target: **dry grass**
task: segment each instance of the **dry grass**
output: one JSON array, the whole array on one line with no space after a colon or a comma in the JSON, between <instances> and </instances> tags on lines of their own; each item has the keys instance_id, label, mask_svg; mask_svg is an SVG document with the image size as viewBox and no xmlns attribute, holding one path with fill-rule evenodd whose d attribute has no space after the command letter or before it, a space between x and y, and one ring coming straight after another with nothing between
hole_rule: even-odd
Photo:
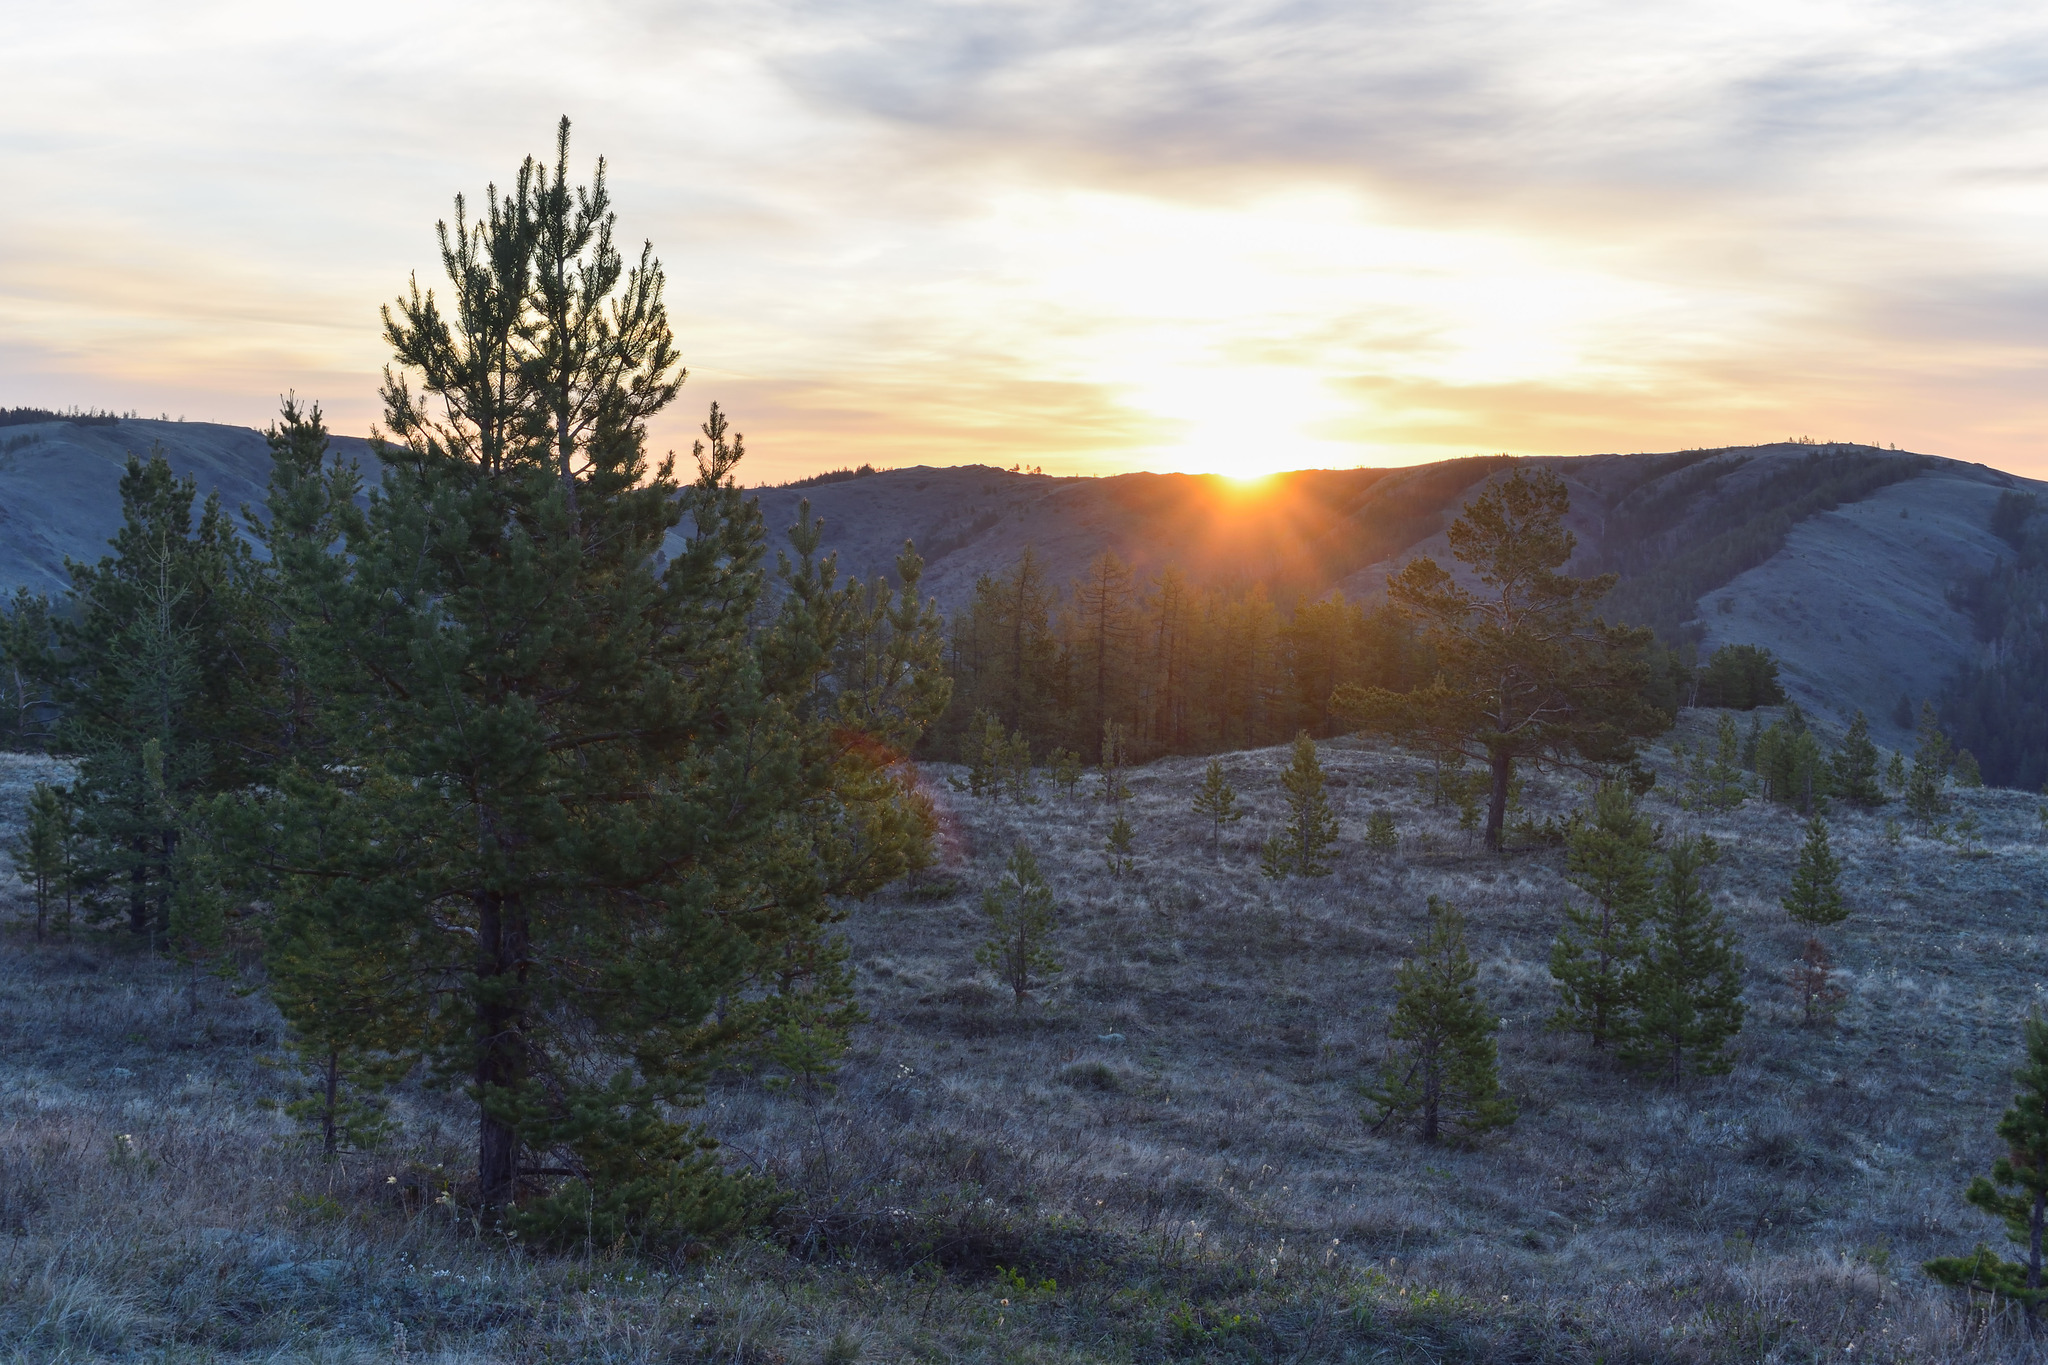
<instances>
[{"instance_id":1,"label":"dry grass","mask_svg":"<svg viewBox=\"0 0 2048 1365\"><path fill-rule=\"evenodd\" d=\"M1213 856L1187 807L1202 761L1161 761L1133 774L1138 873L1112 880L1098 855L1106 814L1090 799L989 804L948 794L948 866L936 885L855 906L847 928L871 1015L835 1093L805 1101L734 1078L707 1108L735 1155L781 1174L796 1197L772 1235L692 1260L522 1256L416 1192L464 1151L459 1106L408 1094L403 1145L329 1166L306 1154L258 1100L275 1092L275 1020L258 999L215 990L193 1017L177 974L96 936L40 947L15 939L0 958L0 1360L487 1360L2035 1360L2025 1334L1923 1280L1917 1262L1999 1234L1960 1198L1968 1176L1989 1166L2021 1017L2039 993L2045 940L2032 919L2048 880L2034 798L1998 791L1959 796L1983 821L1990 856L1973 859L1915 835L1892 851L1879 813L1834 819L1856 915L1831 938L1849 995L1836 1029L1803 1030L1783 974L1803 939L1776 906L1801 832L1796 818L1755 804L1707 818L1650 799L1669 827L1710 831L1728 846L1718 894L1747 941L1750 1013L1733 1075L1675 1090L1630 1078L1541 1026L1553 1005L1545 961L1564 888L1554 850L1488 857L1420 798L1417 761L1342 741L1323 747L1346 837L1335 877L1275 885L1257 877L1255 847L1278 820L1281 750L1227 756L1225 769L1257 810ZM1504 1016L1503 1072L1524 1113L1507 1136L1464 1152L1366 1132L1354 1083L1379 1053L1392 976L1434 893L1464 909L1486 992ZM976 898L1018 836L1032 839L1064 903L1056 983L1021 1012L974 965ZM1377 861L1358 849L1367 814L1391 809L1405 837L1400 855ZM1560 812L1580 797L1566 783L1537 779L1531 809ZM0 802L17 814L22 760L0 771Z\"/></svg>"}]
</instances>

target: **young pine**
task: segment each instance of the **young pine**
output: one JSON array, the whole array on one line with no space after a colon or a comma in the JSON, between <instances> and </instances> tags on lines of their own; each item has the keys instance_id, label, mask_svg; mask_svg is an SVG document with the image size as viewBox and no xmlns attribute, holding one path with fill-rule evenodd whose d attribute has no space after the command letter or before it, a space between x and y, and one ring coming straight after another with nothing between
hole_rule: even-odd
<instances>
[{"instance_id":1,"label":"young pine","mask_svg":"<svg viewBox=\"0 0 2048 1365\"><path fill-rule=\"evenodd\" d=\"M1923 821L1931 821L1950 812L1950 802L1944 789L1952 761L1949 746L1931 702L1923 702L1916 734L1916 746L1911 768L1905 784L1905 802L1910 815Z\"/></svg>"},{"instance_id":2,"label":"young pine","mask_svg":"<svg viewBox=\"0 0 2048 1365\"><path fill-rule=\"evenodd\" d=\"M1830 848L1828 826L1823 818L1816 816L1808 822L1806 839L1798 855L1789 890L1780 901L1792 919L1811 929L1839 924L1849 913L1839 886L1841 867Z\"/></svg>"},{"instance_id":3,"label":"young pine","mask_svg":"<svg viewBox=\"0 0 2048 1365\"><path fill-rule=\"evenodd\" d=\"M2006 1262L1982 1242L1969 1256L1935 1258L1922 1266L1931 1277L1944 1284L1989 1293L2023 1305L2031 1324L2039 1304L2048 1293L2042 1284L2043 1231L2048 1229L2048 1023L2034 1016L2023 1023L2025 1059L2015 1076L2021 1090L1995 1129L2009 1152L1995 1160L1991 1175L1974 1179L1965 1194L1969 1203L2005 1221L2010 1240L2028 1250L2025 1262ZM2005 1187L2017 1187L2018 1193L2005 1193Z\"/></svg>"},{"instance_id":4,"label":"young pine","mask_svg":"<svg viewBox=\"0 0 2048 1365\"><path fill-rule=\"evenodd\" d=\"M1870 807L1882 805L1886 799L1879 778L1879 754L1869 735L1869 725L1862 711L1857 710L1841 746L1830 759L1832 786L1844 799L1856 805Z\"/></svg>"},{"instance_id":5,"label":"young pine","mask_svg":"<svg viewBox=\"0 0 2048 1365\"><path fill-rule=\"evenodd\" d=\"M1124 727L1119 723L1113 721L1105 723L1102 743L1099 798L1116 806L1130 799L1133 794L1125 779L1124 772L1127 761L1127 742Z\"/></svg>"},{"instance_id":6,"label":"young pine","mask_svg":"<svg viewBox=\"0 0 2048 1365\"><path fill-rule=\"evenodd\" d=\"M1107 832L1104 849L1104 856L1110 875L1119 878L1129 874L1133 869L1134 830L1125 812L1119 806Z\"/></svg>"},{"instance_id":7,"label":"young pine","mask_svg":"<svg viewBox=\"0 0 2048 1365\"><path fill-rule=\"evenodd\" d=\"M1055 788L1065 797L1071 799L1075 793L1082 774L1082 766L1079 754L1074 751L1063 748L1055 748L1048 756L1048 765Z\"/></svg>"},{"instance_id":8,"label":"young pine","mask_svg":"<svg viewBox=\"0 0 2048 1365\"><path fill-rule=\"evenodd\" d=\"M1468 1137L1515 1122L1517 1105L1499 1086L1496 1035L1498 1021L1476 991L1476 970L1466 947L1462 917L1452 906L1430 898L1431 928L1419 954L1397 969L1397 999L1387 1034L1399 1047L1382 1067L1377 1083L1362 1086L1365 1096L1380 1111L1372 1123L1375 1131L1398 1119L1417 1118L1424 1142L1437 1143L1447 1125Z\"/></svg>"},{"instance_id":9,"label":"young pine","mask_svg":"<svg viewBox=\"0 0 2048 1365\"><path fill-rule=\"evenodd\" d=\"M983 894L982 910L990 935L975 955L976 963L989 969L1014 992L1014 1004L1019 1008L1044 977L1062 970L1047 944L1056 923L1056 902L1029 845L1019 840L998 883Z\"/></svg>"},{"instance_id":10,"label":"young pine","mask_svg":"<svg viewBox=\"0 0 2048 1365\"><path fill-rule=\"evenodd\" d=\"M1365 847L1375 855L1384 858L1390 857L1399 849L1399 837L1392 814L1383 810L1377 810L1369 816L1364 837Z\"/></svg>"},{"instance_id":11,"label":"young pine","mask_svg":"<svg viewBox=\"0 0 2048 1365\"><path fill-rule=\"evenodd\" d=\"M1713 905L1701 882L1702 870L1719 855L1713 840L1699 836L1678 841L1667 856L1664 878L1648 922L1648 940L1642 960L1627 982L1635 1011L1620 1039L1621 1058L1677 1081L1688 1075L1722 1074L1732 1065L1724 1046L1740 1029L1743 1020L1742 961L1735 936Z\"/></svg>"},{"instance_id":12,"label":"young pine","mask_svg":"<svg viewBox=\"0 0 2048 1365\"><path fill-rule=\"evenodd\" d=\"M31 889L36 910L35 935L40 942L49 928L52 906L61 895L68 900L71 879L72 809L65 789L38 782L35 786L28 807L26 828L11 848L16 873ZM68 927L68 914L63 919Z\"/></svg>"},{"instance_id":13,"label":"young pine","mask_svg":"<svg viewBox=\"0 0 2048 1365\"><path fill-rule=\"evenodd\" d=\"M1281 838L1289 872L1306 877L1319 877L1331 874L1327 853L1338 837L1337 821L1325 791L1325 777L1319 763L1314 743L1305 732L1299 732L1292 746L1290 766L1280 774L1290 818Z\"/></svg>"},{"instance_id":14,"label":"young pine","mask_svg":"<svg viewBox=\"0 0 2048 1365\"><path fill-rule=\"evenodd\" d=\"M1205 770L1202 784L1195 796L1192 808L1194 814L1208 821L1211 827L1212 855L1220 850L1220 836L1225 825L1243 819L1244 812L1238 802L1236 790L1227 782L1220 760L1212 759Z\"/></svg>"},{"instance_id":15,"label":"young pine","mask_svg":"<svg viewBox=\"0 0 2048 1365\"><path fill-rule=\"evenodd\" d=\"M1628 1014L1634 975L1645 946L1644 929L1657 889L1655 850L1660 834L1624 785L1609 782L1597 791L1591 820L1579 823L1569 839L1566 877L1588 897L1585 906L1566 902L1565 921L1551 951L1550 969L1561 997L1550 1027L1584 1034L1595 1048L1605 1048Z\"/></svg>"}]
</instances>

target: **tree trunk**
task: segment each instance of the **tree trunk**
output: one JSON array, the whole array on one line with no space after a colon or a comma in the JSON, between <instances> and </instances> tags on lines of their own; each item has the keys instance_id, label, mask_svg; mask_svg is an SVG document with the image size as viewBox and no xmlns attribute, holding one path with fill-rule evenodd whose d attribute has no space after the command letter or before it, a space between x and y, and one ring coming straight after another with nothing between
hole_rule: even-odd
<instances>
[{"instance_id":1,"label":"tree trunk","mask_svg":"<svg viewBox=\"0 0 2048 1365\"><path fill-rule=\"evenodd\" d=\"M523 996L527 926L520 906L490 893L478 897L477 1044L476 1078L482 1109L479 1116L478 1177L480 1202L485 1209L497 1212L515 1201L520 1136L513 1124L492 1111L492 1100L508 1100L526 1078L523 1027Z\"/></svg>"},{"instance_id":2,"label":"tree trunk","mask_svg":"<svg viewBox=\"0 0 2048 1365\"><path fill-rule=\"evenodd\" d=\"M323 1154L331 1158L336 1154L338 1143L337 1137L336 1112L338 1089L338 1051L330 1049L325 1070L324 1083L324 1105L322 1117L322 1132Z\"/></svg>"},{"instance_id":3,"label":"tree trunk","mask_svg":"<svg viewBox=\"0 0 2048 1365\"><path fill-rule=\"evenodd\" d=\"M1513 755L1498 749L1489 755L1491 775L1491 791L1484 837L1485 846L1490 852L1500 852L1512 771Z\"/></svg>"}]
</instances>

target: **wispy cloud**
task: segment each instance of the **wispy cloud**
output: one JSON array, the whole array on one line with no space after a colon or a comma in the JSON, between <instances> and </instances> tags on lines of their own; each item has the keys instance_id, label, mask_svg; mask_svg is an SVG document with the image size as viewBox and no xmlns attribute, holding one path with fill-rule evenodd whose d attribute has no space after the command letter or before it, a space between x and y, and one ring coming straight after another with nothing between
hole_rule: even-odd
<instances>
[{"instance_id":1,"label":"wispy cloud","mask_svg":"<svg viewBox=\"0 0 2048 1365\"><path fill-rule=\"evenodd\" d=\"M220 0L175 8L91 1L11 17L0 175L13 191L0 240L0 402L109 403L261 423L282 388L318 393L350 428L376 419L377 305L434 263L431 226L454 194L506 176L570 112L580 155L608 154L626 232L651 238L669 265L692 385L663 438L685 449L701 404L720 397L749 433L756 478L853 461L1041 463L1055 469L1230 468L1406 461L1477 450L1653 449L1809 434L1886 441L2048 474L2048 311L2048 19L2030 5L1483 3L868 4L726 0L713 4L367 3L322 11Z\"/></svg>"}]
</instances>

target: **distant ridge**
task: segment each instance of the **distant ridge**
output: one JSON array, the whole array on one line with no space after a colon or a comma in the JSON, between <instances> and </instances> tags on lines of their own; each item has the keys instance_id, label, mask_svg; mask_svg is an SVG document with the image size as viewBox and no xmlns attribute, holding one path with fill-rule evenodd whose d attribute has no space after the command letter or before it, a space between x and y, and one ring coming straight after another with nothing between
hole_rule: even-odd
<instances>
[{"instance_id":1,"label":"distant ridge","mask_svg":"<svg viewBox=\"0 0 2048 1365\"><path fill-rule=\"evenodd\" d=\"M1864 445L1792 442L1652 454L1543 458L1572 488L1577 571L1621 574L1610 612L1709 649L1721 643L1764 643L1780 656L1793 697L1838 721L1860 707L1890 743L1896 698L1929 696L1983 649L1949 590L1964 577L1994 567L2009 550L1990 530L1992 509L2003 490L2048 491L2048 486L1964 462ZM1373 600L1390 572L1418 552L1449 562L1443 530L1475 489L1512 460L1492 455L1396 469L1308 470L1277 474L1248 487L1217 476L1137 473L1103 477L1057 477L978 466L836 470L780 487L751 489L773 537L794 523L801 502L822 518L842 575L888 575L905 538L914 539L927 563L925 586L949 612L967 601L979 576L1004 570L1030 545L1056 585L1077 576L1093 556L1111 550L1146 575L1173 565L1195 582L1260 586L1281 602L1332 593ZM231 507L260 504L269 468L266 442L252 428L88 414L44 414L42 420L8 423L0 437L0 589L64 590L64 559L97 560L119 523L117 480L126 456L160 448L173 468ZM375 468L366 440L336 437L335 449Z\"/></svg>"}]
</instances>

